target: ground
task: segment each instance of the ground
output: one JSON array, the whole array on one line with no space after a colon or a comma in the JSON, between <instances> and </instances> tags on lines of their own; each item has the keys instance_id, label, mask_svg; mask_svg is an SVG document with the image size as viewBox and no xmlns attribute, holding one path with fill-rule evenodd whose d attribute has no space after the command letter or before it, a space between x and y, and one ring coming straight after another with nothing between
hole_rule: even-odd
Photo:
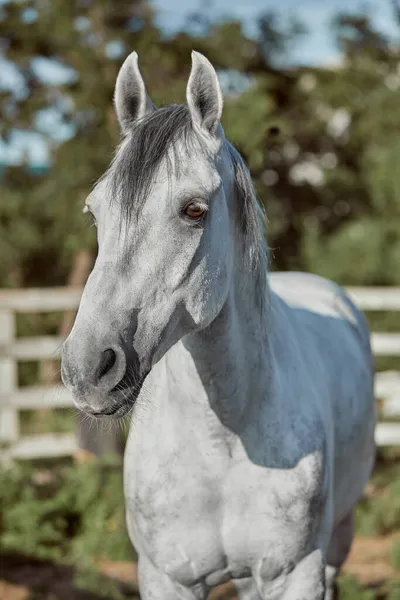
<instances>
[{"instance_id":1,"label":"ground","mask_svg":"<svg viewBox=\"0 0 400 600\"><path fill-rule=\"evenodd\" d=\"M72 569L34 560L30 562L23 558L11 555L2 561L2 579L0 583L0 600L100 600L101 596L89 592L77 590L74 585ZM396 541L400 541L400 532L391 535L376 537L358 537L355 541L350 555L344 569L344 574L354 576L366 593L370 591L372 595L365 598L385 598L389 588L397 579L399 583L398 595L392 597L400 599L400 578L391 561L391 551ZM98 562L97 567L106 577L117 581L122 598L137 598L137 583L135 562L102 560ZM214 590L211 596L212 600L232 599L236 597L230 584Z\"/></svg>"}]
</instances>

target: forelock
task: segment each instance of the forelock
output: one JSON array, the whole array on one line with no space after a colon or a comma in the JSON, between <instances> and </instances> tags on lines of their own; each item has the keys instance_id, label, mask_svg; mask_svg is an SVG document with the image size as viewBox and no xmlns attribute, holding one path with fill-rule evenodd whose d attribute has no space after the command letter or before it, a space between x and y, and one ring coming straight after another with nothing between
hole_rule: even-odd
<instances>
[{"instance_id":1,"label":"forelock","mask_svg":"<svg viewBox=\"0 0 400 600\"><path fill-rule=\"evenodd\" d=\"M112 202L117 202L122 210L122 221L128 224L134 216L138 215L149 194L163 160L167 161L167 173L171 173L171 167L173 162L174 173L179 176L180 160L178 156L178 141L187 151L192 150L196 142L201 143L193 130L192 121L188 107L184 105L171 105L157 109L136 123L124 138L107 175L110 179L110 198Z\"/></svg>"}]
</instances>

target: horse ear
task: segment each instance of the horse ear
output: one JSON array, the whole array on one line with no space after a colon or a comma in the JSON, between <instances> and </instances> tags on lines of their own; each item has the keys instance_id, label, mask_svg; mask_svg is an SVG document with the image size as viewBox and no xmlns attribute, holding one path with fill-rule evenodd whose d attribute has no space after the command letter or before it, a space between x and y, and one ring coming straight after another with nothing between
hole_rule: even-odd
<instances>
[{"instance_id":1,"label":"horse ear","mask_svg":"<svg viewBox=\"0 0 400 600\"><path fill-rule=\"evenodd\" d=\"M141 118L146 114L155 109L146 91L145 85L138 66L138 54L134 51L125 60L119 72L116 83L114 101L117 115L121 128L122 132L126 132L133 124L136 120Z\"/></svg>"},{"instance_id":2,"label":"horse ear","mask_svg":"<svg viewBox=\"0 0 400 600\"><path fill-rule=\"evenodd\" d=\"M193 123L212 134L215 134L221 118L223 103L222 95L216 72L213 66L203 55L196 51L192 51L192 66L186 92L187 100Z\"/></svg>"}]
</instances>

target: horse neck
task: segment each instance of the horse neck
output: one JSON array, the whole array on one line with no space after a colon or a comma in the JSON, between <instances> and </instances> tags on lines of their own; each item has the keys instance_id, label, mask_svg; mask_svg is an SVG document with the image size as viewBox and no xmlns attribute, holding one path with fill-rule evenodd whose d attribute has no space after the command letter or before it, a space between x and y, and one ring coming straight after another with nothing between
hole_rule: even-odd
<instances>
[{"instance_id":1,"label":"horse neck","mask_svg":"<svg viewBox=\"0 0 400 600\"><path fill-rule=\"evenodd\" d=\"M248 269L243 261L235 263L243 266L235 274L226 303L217 317L208 327L185 338L184 345L191 355L206 394L207 401L223 425L238 433L246 427L246 423L260 413L263 407L266 395L271 384L272 366L269 335L270 325L270 310L269 291L265 261L262 259L256 273Z\"/></svg>"}]
</instances>

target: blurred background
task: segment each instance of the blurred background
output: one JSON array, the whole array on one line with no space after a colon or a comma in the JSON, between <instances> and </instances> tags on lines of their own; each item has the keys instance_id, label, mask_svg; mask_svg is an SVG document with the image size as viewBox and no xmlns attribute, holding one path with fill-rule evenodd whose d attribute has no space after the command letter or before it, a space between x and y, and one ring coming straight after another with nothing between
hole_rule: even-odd
<instances>
[{"instance_id":1,"label":"blurred background","mask_svg":"<svg viewBox=\"0 0 400 600\"><path fill-rule=\"evenodd\" d=\"M400 134L400 1L372 0L368 4L352 0L280 0L215 0L194 4L181 0L0 0L0 446L2 453L0 472L0 600L88 600L138 598L133 553L125 531L120 459L127 427L101 426L80 420L59 382L58 347L71 327L81 291L96 256L96 235L89 218L82 213L85 197L109 164L119 136L112 100L117 71L126 55L135 48L153 102L158 105L184 101L192 48L206 54L218 71L225 98L223 123L227 137L237 146L250 167L257 193L268 214L267 234L272 253L271 269L313 271L349 287L370 321L378 369L377 392L381 420L377 466L357 513L357 539L341 580L341 597L350 600L400 600L400 365ZM215 598L236 597L229 587L215 592Z\"/></svg>"}]
</instances>

